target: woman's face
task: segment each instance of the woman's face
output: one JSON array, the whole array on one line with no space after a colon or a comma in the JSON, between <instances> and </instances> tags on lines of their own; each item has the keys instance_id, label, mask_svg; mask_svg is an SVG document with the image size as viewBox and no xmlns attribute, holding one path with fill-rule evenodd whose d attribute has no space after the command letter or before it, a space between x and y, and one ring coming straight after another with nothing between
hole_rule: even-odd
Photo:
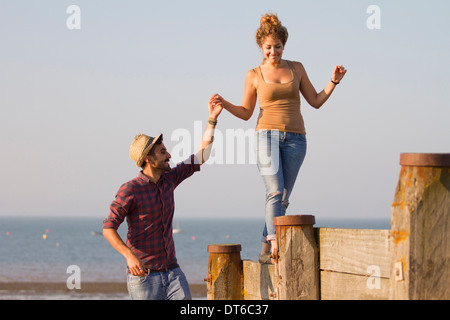
<instances>
[{"instance_id":1,"label":"woman's face","mask_svg":"<svg viewBox=\"0 0 450 320\"><path fill-rule=\"evenodd\" d=\"M271 63L280 63L284 49L284 46L281 40L273 38L272 36L268 36L263 43L261 47L261 49L263 53L265 59Z\"/></svg>"}]
</instances>

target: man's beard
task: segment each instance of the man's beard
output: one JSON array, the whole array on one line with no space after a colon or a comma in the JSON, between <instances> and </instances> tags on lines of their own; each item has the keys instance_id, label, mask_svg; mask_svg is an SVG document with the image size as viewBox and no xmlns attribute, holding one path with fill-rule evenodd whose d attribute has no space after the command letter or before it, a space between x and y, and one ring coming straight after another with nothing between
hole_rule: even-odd
<instances>
[{"instance_id":1,"label":"man's beard","mask_svg":"<svg viewBox=\"0 0 450 320\"><path fill-rule=\"evenodd\" d=\"M157 169L164 171L169 171L171 170L170 166L169 161L165 161L161 163L158 163L156 166Z\"/></svg>"}]
</instances>

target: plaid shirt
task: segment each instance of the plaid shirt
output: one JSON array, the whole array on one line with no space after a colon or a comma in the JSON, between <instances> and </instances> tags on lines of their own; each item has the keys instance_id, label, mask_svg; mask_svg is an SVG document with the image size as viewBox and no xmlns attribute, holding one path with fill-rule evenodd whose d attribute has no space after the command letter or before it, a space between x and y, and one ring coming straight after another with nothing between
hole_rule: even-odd
<instances>
[{"instance_id":1,"label":"plaid shirt","mask_svg":"<svg viewBox=\"0 0 450 320\"><path fill-rule=\"evenodd\" d=\"M137 177L121 186L114 200L111 204L109 216L103 222L103 229L112 228L117 230L126 217L128 226L127 245L135 255L141 259L145 267L151 269L163 269L177 264L174 241L172 234L172 223L174 211L174 189L185 179L189 177L195 172L200 170L200 165L194 162L194 154L186 161L181 163L162 175L157 184L152 182L141 172Z\"/></svg>"}]
</instances>

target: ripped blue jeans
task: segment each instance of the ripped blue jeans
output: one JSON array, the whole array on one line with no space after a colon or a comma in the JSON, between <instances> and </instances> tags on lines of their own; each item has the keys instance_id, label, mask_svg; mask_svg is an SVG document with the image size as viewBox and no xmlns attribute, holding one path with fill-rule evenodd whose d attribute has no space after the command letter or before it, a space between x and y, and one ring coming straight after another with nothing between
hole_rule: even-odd
<instances>
[{"instance_id":1,"label":"ripped blue jeans","mask_svg":"<svg viewBox=\"0 0 450 320\"><path fill-rule=\"evenodd\" d=\"M274 217L284 216L289 203L289 198L294 186L297 176L306 154L307 145L306 136L302 134L292 133L275 130L259 130L255 132L255 146L257 163L259 171L264 181L266 193L265 214L265 228L264 226L262 241L267 242L275 239L276 230L273 224Z\"/></svg>"}]
</instances>

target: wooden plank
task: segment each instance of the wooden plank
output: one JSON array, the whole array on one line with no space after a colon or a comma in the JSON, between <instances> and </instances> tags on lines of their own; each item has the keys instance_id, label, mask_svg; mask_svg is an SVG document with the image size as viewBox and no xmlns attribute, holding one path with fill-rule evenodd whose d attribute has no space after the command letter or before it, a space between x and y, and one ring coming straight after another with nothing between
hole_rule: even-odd
<instances>
[{"instance_id":1,"label":"wooden plank","mask_svg":"<svg viewBox=\"0 0 450 320\"><path fill-rule=\"evenodd\" d=\"M385 278L380 278L372 276L364 276L333 272L321 271L321 300L389 300L390 280Z\"/></svg>"},{"instance_id":2,"label":"wooden plank","mask_svg":"<svg viewBox=\"0 0 450 320\"><path fill-rule=\"evenodd\" d=\"M386 278L390 278L390 230L354 229L316 228L316 237L318 238L320 259L320 269L330 271L361 275L365 276L373 272L373 270L378 268L380 277Z\"/></svg>"},{"instance_id":3,"label":"wooden plank","mask_svg":"<svg viewBox=\"0 0 450 320\"><path fill-rule=\"evenodd\" d=\"M275 278L274 273L274 265L264 264L260 264L258 261L244 260L242 262L243 266L244 286L244 293L243 295L245 300L264 300L273 299L274 285Z\"/></svg>"}]
</instances>

